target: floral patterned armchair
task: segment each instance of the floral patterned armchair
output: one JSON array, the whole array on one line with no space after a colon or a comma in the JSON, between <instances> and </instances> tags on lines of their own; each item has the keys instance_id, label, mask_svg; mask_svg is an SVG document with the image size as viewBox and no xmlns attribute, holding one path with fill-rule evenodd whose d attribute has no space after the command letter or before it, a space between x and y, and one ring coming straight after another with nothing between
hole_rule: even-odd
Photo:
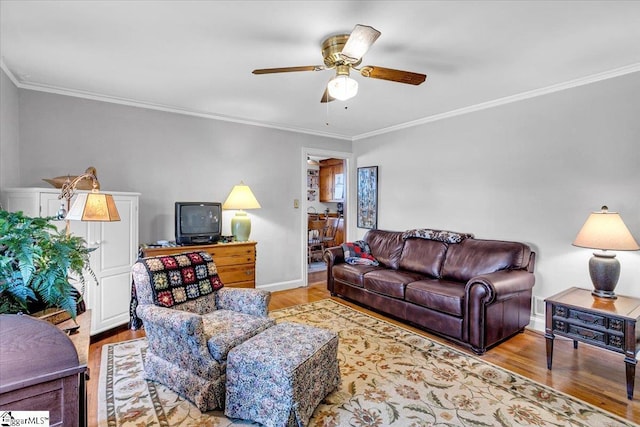
<instances>
[{"instance_id":1,"label":"floral patterned armchair","mask_svg":"<svg viewBox=\"0 0 640 427\"><path fill-rule=\"evenodd\" d=\"M255 335L274 325L275 321L268 317L269 292L255 289L224 288L218 277L214 262L206 252L192 252L171 256L162 256L139 259L132 268L135 304L135 313L143 323L149 344L144 363L145 377L163 384L185 397L203 412L225 406L226 359L229 350Z\"/></svg>"}]
</instances>

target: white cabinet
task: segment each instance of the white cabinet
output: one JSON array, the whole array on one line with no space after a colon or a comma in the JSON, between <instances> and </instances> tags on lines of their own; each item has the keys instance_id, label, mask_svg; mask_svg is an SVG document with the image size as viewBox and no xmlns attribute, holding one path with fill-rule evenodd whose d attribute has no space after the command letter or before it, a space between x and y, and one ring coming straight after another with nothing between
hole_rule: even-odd
<instances>
[{"instance_id":1,"label":"white cabinet","mask_svg":"<svg viewBox=\"0 0 640 427\"><path fill-rule=\"evenodd\" d=\"M84 297L87 308L92 310L91 335L95 334L129 322L129 305L131 293L131 268L138 256L138 213L139 193L107 192L113 195L121 220L117 222L93 222L71 221L70 226L71 233L84 238L88 246L97 248L90 254L91 266L98 279L98 284L88 277ZM11 188L3 190L1 201L3 208L9 211L22 211L29 216L55 216L62 202L58 198L60 190L53 188ZM57 226L62 230L65 226L65 221L58 221Z\"/></svg>"}]
</instances>

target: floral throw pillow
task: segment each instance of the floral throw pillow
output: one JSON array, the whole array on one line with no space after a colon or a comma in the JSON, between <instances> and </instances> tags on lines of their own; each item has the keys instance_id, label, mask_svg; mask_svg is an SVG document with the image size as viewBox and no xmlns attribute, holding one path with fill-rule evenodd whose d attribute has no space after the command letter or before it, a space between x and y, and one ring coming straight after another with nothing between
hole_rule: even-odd
<instances>
[{"instance_id":1,"label":"floral throw pillow","mask_svg":"<svg viewBox=\"0 0 640 427\"><path fill-rule=\"evenodd\" d=\"M345 262L354 265L371 265L376 266L380 264L371 253L369 245L364 240L360 240L353 242L346 242L341 245L344 253Z\"/></svg>"},{"instance_id":2,"label":"floral throw pillow","mask_svg":"<svg viewBox=\"0 0 640 427\"><path fill-rule=\"evenodd\" d=\"M465 239L474 237L474 235L470 233L460 233L451 231L428 229L414 229L403 232L402 238L405 240L411 238L419 238L440 241L446 243L461 243Z\"/></svg>"}]
</instances>

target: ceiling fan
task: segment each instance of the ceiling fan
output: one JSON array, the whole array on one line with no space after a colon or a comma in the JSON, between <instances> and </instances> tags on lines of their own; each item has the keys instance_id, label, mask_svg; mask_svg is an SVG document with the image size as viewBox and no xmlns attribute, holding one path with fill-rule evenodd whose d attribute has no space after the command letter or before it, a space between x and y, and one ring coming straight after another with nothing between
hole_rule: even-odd
<instances>
[{"instance_id":1,"label":"ceiling fan","mask_svg":"<svg viewBox=\"0 0 640 427\"><path fill-rule=\"evenodd\" d=\"M329 37L322 44L322 53L324 60L324 65L317 65L259 69L253 70L253 74L266 74L305 71L321 71L331 69L336 69L336 76L330 80L321 99L323 103L335 100L348 100L357 94L358 82L350 77L350 70L358 70L363 77L379 79L414 85L419 85L425 81L427 75L418 73L368 65L358 67L361 63L364 55L381 34L381 33L372 27L363 25L356 25L350 34L342 34Z\"/></svg>"}]
</instances>

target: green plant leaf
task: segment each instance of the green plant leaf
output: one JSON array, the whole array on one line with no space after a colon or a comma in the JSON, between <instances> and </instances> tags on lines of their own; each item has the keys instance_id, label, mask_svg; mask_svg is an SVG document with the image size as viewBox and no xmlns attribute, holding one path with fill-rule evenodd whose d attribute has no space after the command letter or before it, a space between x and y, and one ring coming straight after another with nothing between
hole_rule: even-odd
<instances>
[{"instance_id":1,"label":"green plant leaf","mask_svg":"<svg viewBox=\"0 0 640 427\"><path fill-rule=\"evenodd\" d=\"M0 211L0 297L0 312L7 313L25 311L30 300L40 300L48 307L55 307L67 310L75 319L76 311L76 289L69 281L70 275L74 276L84 287L87 275L97 283L97 277L90 267L90 254L94 249L87 248L84 239L58 230L53 223L54 218L27 217L21 212Z\"/></svg>"}]
</instances>

